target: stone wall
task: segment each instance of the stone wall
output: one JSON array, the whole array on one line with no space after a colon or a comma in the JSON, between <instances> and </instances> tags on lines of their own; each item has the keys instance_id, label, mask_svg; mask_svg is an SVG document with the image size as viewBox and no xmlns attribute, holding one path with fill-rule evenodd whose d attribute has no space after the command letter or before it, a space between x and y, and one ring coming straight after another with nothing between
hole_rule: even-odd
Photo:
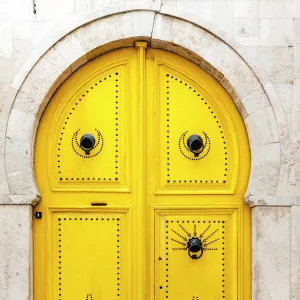
<instances>
[{"instance_id":1,"label":"stone wall","mask_svg":"<svg viewBox=\"0 0 300 300\"><path fill-rule=\"evenodd\" d=\"M0 247L0 300L31 299L31 205L36 199L28 176L20 181L20 174L32 174L20 161L31 161L32 140L30 137L33 120L27 115L10 114L14 100L23 96L22 104L27 104L19 111L30 111L35 109L30 101L26 102L26 85L21 92L15 85L21 86L30 69L44 54L54 40L61 38L62 29L68 23L67 32L74 30L80 24L99 17L110 11L138 9L150 9L189 20L196 24L201 23L203 27L227 42L245 59L263 86L253 93L243 95L243 105L239 108L244 117L249 135L255 141L252 170L262 173L262 169L267 169L271 177L255 176L252 185L255 189L265 191L265 194L248 192L246 201L252 206L253 226L253 300L300 300L300 160L300 69L300 0L167 0L163 1L131 0L36 0L36 14L33 13L33 0L0 1L0 204ZM182 21L172 21L172 31L166 31L169 16L157 17L151 29L157 40L169 40L174 43L190 49L196 53L206 50L197 35L200 30ZM67 66L73 62L73 56L87 53L90 49L85 49L79 32L73 37L81 42L81 46L71 52L69 48L56 48L57 52L47 52L49 58L39 71L45 70L48 62L60 60ZM214 57L207 56L205 61L218 62L223 73L231 74L231 84L238 87L239 75L231 65L230 56L216 57L220 50L211 52ZM19 187L30 190L32 197L21 193ZM83 60L72 65L72 69L84 63L89 58L85 56ZM15 164L10 164L4 150L14 158ZM7 128L8 119L20 126ZM268 121L267 114L275 115L276 121ZM132 30L143 30L143 26L134 24ZM238 106L242 97L240 93L235 100ZM75 46L71 37L68 44ZM16 128L21 128L22 132L14 132ZM215 43L216 47L224 47L219 43ZM256 149L262 142L264 147ZM139 22L147 22L142 17ZM265 91L268 96L267 101L264 95ZM55 74L58 78L62 72ZM210 66L202 65L210 70Z\"/></svg>"}]
</instances>

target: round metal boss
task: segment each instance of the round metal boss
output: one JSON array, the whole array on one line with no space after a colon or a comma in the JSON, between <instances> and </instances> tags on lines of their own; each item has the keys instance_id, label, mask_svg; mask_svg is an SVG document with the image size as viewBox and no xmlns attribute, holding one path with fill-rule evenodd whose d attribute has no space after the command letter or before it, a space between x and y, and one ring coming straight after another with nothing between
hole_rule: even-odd
<instances>
[{"instance_id":1,"label":"round metal boss","mask_svg":"<svg viewBox=\"0 0 300 300\"><path fill-rule=\"evenodd\" d=\"M91 134L87 133L82 136L80 140L80 148L88 155L89 155L91 150L95 147L95 137Z\"/></svg>"}]
</instances>

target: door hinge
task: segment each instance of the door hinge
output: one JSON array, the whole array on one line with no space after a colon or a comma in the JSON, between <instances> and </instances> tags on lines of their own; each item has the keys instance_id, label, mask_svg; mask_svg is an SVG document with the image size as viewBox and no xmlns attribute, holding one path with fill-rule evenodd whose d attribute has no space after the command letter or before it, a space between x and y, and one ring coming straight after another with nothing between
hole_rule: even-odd
<instances>
[{"instance_id":1,"label":"door hinge","mask_svg":"<svg viewBox=\"0 0 300 300\"><path fill-rule=\"evenodd\" d=\"M42 219L42 212L35 212L33 217L37 219Z\"/></svg>"}]
</instances>

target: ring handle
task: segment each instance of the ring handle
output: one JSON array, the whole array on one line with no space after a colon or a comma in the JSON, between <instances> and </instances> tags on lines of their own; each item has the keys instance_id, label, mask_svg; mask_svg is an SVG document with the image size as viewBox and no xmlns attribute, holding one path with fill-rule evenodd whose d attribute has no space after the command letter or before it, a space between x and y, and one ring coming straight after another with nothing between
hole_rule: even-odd
<instances>
[{"instance_id":1,"label":"ring handle","mask_svg":"<svg viewBox=\"0 0 300 300\"><path fill-rule=\"evenodd\" d=\"M190 254L192 253L190 249L188 252L188 253L190 257L190 258L194 259L198 259L202 257L203 253L203 249L200 249L199 254Z\"/></svg>"}]
</instances>

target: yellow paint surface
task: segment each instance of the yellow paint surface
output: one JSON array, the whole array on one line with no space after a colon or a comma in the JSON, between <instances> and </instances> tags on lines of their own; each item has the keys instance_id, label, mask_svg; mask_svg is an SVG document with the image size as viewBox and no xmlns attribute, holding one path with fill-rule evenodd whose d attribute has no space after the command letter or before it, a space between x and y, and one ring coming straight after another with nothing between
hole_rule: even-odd
<instances>
[{"instance_id":1,"label":"yellow paint surface","mask_svg":"<svg viewBox=\"0 0 300 300\"><path fill-rule=\"evenodd\" d=\"M203 299L207 300L240 299L247 300L251 298L250 212L243 199L248 181L250 162L250 152L244 124L232 100L224 90L211 76L189 61L170 53L149 48L142 42L138 42L135 47L114 51L95 59L79 69L58 89L44 113L37 134L35 150L35 169L42 200L35 208L35 212L42 212L42 219L34 219L34 299L56 300L121 299L136 300L157 299L184 300ZM204 150L196 157L188 148L187 140L191 134L200 134L204 143ZM88 132L95 137L95 146L89 154L80 148L80 138ZM200 241L202 250L190 255L203 255L198 259L192 259L189 255L188 242L192 239Z\"/></svg>"}]
</instances>

